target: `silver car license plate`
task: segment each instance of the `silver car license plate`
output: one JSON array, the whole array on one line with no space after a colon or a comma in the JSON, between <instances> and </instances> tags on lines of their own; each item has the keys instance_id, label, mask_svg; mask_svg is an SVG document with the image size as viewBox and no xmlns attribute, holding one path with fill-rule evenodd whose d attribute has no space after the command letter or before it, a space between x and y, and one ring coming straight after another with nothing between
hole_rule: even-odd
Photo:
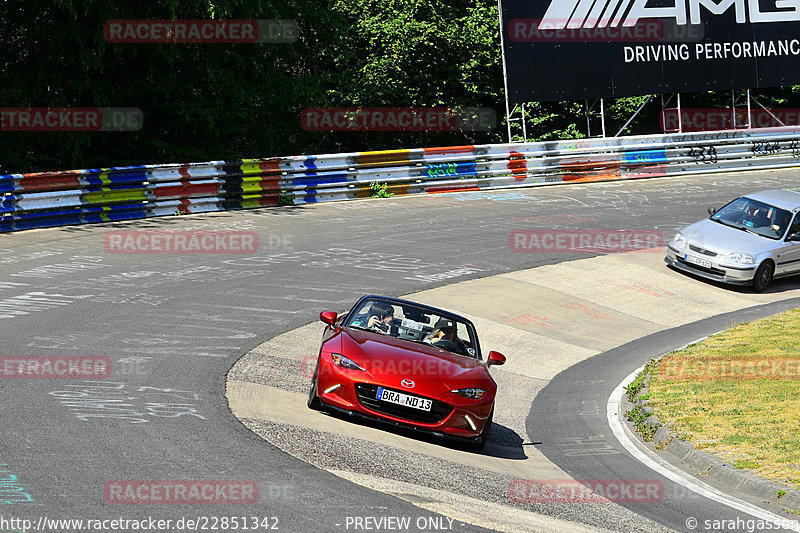
<instances>
[{"instance_id":1,"label":"silver car license plate","mask_svg":"<svg viewBox=\"0 0 800 533\"><path fill-rule=\"evenodd\" d=\"M711 268L712 264L711 261L699 258L694 257L687 254L684 256L684 260L689 263L695 264L707 268Z\"/></svg>"}]
</instances>

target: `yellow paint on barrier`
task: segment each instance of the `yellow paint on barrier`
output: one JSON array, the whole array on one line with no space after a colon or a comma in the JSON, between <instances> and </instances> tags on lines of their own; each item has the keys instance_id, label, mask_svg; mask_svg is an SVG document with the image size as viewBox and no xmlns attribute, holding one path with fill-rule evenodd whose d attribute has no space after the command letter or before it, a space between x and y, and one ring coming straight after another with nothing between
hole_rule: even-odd
<instances>
[{"instance_id":1,"label":"yellow paint on barrier","mask_svg":"<svg viewBox=\"0 0 800 533\"><path fill-rule=\"evenodd\" d=\"M241 167L242 173L245 175L261 175L264 171L260 168L261 160L243 160Z\"/></svg>"},{"instance_id":2,"label":"yellow paint on barrier","mask_svg":"<svg viewBox=\"0 0 800 533\"><path fill-rule=\"evenodd\" d=\"M146 202L146 189L124 189L118 190L107 188L101 188L101 190L85 194L81 197L84 203L93 204L113 203L132 202Z\"/></svg>"},{"instance_id":3,"label":"yellow paint on barrier","mask_svg":"<svg viewBox=\"0 0 800 533\"><path fill-rule=\"evenodd\" d=\"M262 188L260 182L260 178L255 180L243 180L241 185L242 193L247 193L254 194L262 192Z\"/></svg>"},{"instance_id":4,"label":"yellow paint on barrier","mask_svg":"<svg viewBox=\"0 0 800 533\"><path fill-rule=\"evenodd\" d=\"M406 149L401 150L378 151L366 152L360 152L356 160L357 164L363 167L380 166L384 164L401 163L405 163L410 161L410 157L411 151Z\"/></svg>"}]
</instances>

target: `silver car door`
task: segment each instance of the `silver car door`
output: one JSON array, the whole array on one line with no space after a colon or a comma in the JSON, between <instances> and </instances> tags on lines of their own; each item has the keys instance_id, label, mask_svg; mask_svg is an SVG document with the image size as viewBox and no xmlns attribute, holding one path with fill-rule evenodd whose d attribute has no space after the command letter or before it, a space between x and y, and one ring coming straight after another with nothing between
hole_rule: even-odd
<instances>
[{"instance_id":1,"label":"silver car door","mask_svg":"<svg viewBox=\"0 0 800 533\"><path fill-rule=\"evenodd\" d=\"M800 273L800 242L796 241L788 241L788 237L794 233L800 232L800 211L795 216L785 240L776 260L776 275L795 273Z\"/></svg>"}]
</instances>

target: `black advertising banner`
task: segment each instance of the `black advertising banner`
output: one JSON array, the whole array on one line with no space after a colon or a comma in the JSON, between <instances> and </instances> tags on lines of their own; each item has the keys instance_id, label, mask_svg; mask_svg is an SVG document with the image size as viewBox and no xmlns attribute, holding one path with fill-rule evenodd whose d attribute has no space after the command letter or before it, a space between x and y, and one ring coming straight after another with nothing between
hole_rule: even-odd
<instances>
[{"instance_id":1,"label":"black advertising banner","mask_svg":"<svg viewBox=\"0 0 800 533\"><path fill-rule=\"evenodd\" d=\"M772 87L800 84L800 0L501 0L504 47L508 81L508 99L514 103L716 90Z\"/></svg>"}]
</instances>

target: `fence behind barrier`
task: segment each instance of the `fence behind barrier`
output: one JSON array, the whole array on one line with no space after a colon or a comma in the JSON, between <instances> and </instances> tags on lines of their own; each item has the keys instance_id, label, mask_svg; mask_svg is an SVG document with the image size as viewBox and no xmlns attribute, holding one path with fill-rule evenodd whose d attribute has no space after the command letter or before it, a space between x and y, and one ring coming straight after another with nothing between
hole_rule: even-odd
<instances>
[{"instance_id":1,"label":"fence behind barrier","mask_svg":"<svg viewBox=\"0 0 800 533\"><path fill-rule=\"evenodd\" d=\"M149 165L0 176L0 232L72 224L285 205L296 205L370 197L373 193L371 183L386 184L386 191L398 195L611 180L793 167L800 166L800 127L558 141L517 144L477 145L338 154L310 155L183 164Z\"/></svg>"}]
</instances>

